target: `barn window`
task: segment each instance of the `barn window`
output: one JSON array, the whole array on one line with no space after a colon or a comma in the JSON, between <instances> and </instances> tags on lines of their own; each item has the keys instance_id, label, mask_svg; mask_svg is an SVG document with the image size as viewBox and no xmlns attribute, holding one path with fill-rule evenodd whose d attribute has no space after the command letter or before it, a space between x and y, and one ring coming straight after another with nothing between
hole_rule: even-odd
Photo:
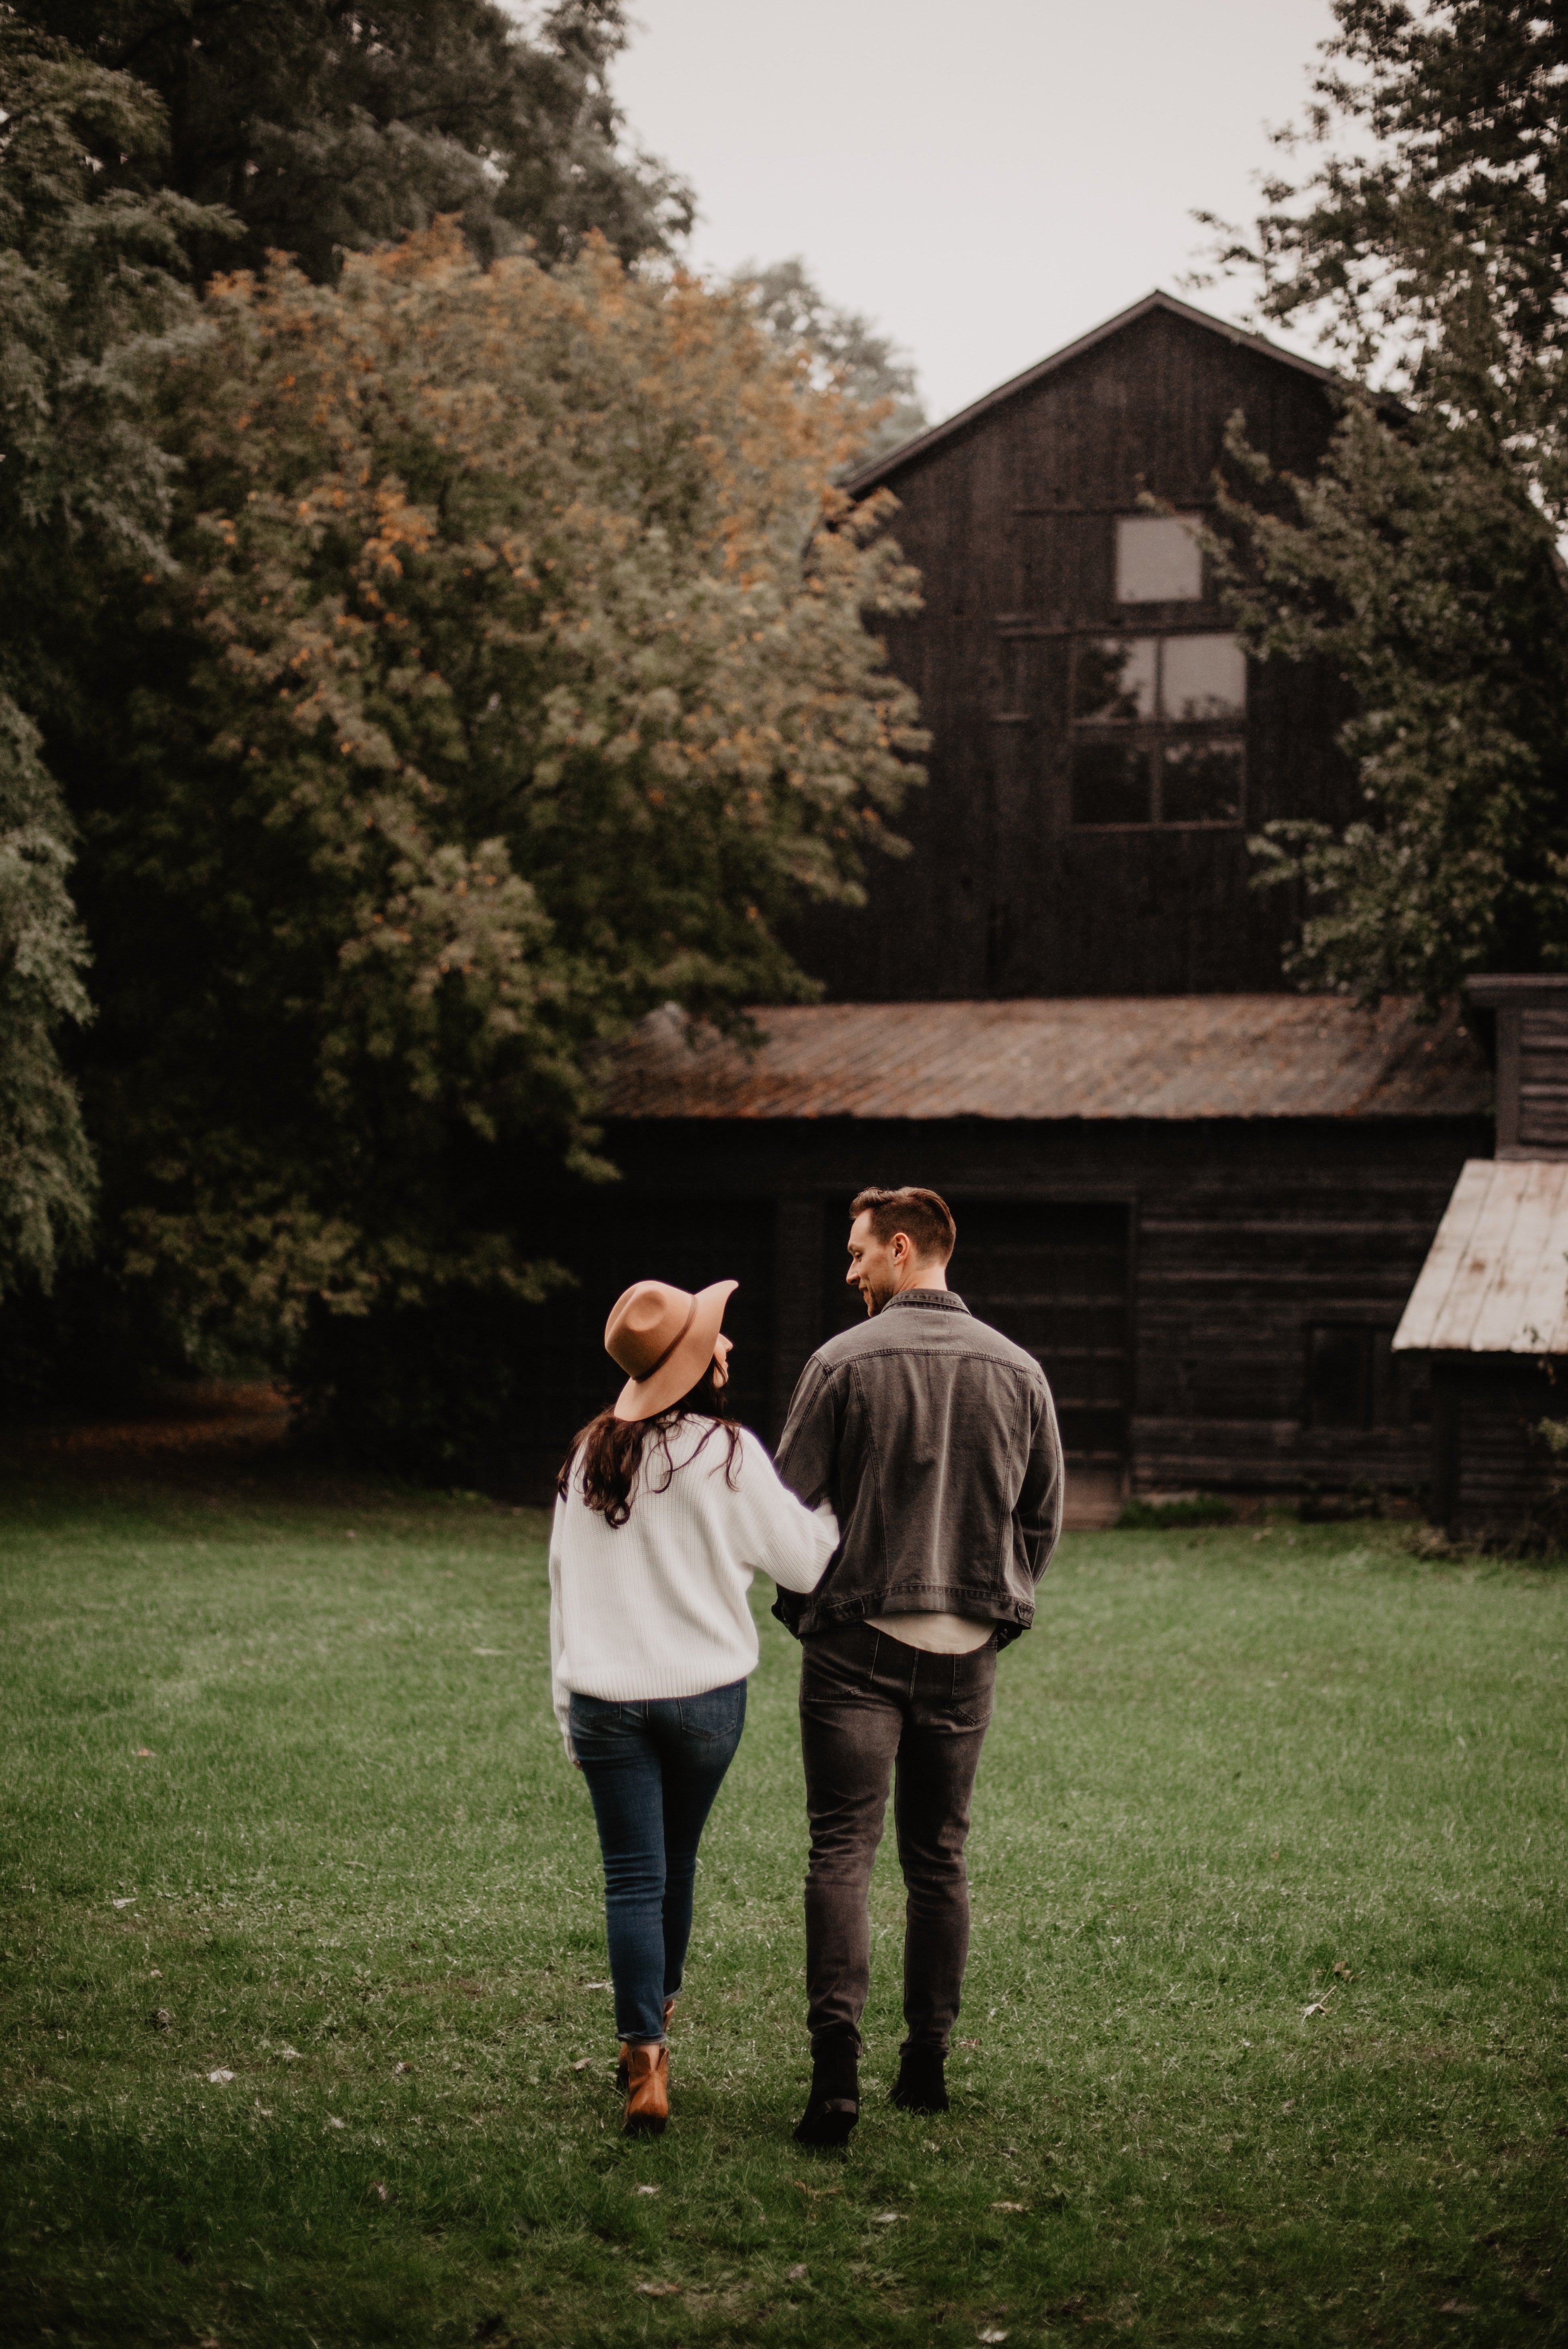
<instances>
[{"instance_id":1,"label":"barn window","mask_svg":"<svg viewBox=\"0 0 1568 2349\"><path fill-rule=\"evenodd\" d=\"M1073 688L1072 819L1078 825L1236 825L1243 818L1246 660L1242 646L1232 635L1205 634L1088 638L1077 646Z\"/></svg>"},{"instance_id":2,"label":"barn window","mask_svg":"<svg viewBox=\"0 0 1568 2349\"><path fill-rule=\"evenodd\" d=\"M1200 601L1202 594L1202 557L1198 534L1202 518L1192 514L1175 516L1119 516L1116 526L1116 600L1119 605Z\"/></svg>"}]
</instances>

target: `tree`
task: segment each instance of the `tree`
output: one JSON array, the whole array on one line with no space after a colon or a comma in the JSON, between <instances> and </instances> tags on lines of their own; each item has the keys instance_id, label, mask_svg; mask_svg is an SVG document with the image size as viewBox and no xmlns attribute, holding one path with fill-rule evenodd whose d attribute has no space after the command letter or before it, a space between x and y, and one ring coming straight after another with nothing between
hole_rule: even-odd
<instances>
[{"instance_id":1,"label":"tree","mask_svg":"<svg viewBox=\"0 0 1568 2349\"><path fill-rule=\"evenodd\" d=\"M621 0L557 0L526 31L491 0L15 0L18 17L72 44L96 65L151 88L169 109L170 186L196 204L223 206L243 227L237 248L199 231L191 243L200 279L216 265L263 266L269 249L290 251L314 278L334 277L345 252L365 250L429 224L438 212L459 212L473 247L486 257L530 240L546 262L570 255L594 229L625 257L669 250L694 217L690 191L653 159L625 150L623 123L608 89L608 70L627 39Z\"/></svg>"},{"instance_id":2,"label":"tree","mask_svg":"<svg viewBox=\"0 0 1568 2349\"><path fill-rule=\"evenodd\" d=\"M55 1039L61 1021L84 1019L89 1009L79 973L87 953L64 879L70 859L70 827L58 790L37 755L37 732L7 698L0 698L0 1298L28 1279L49 1290L61 1257L86 1246L96 1178L75 1089L61 1067Z\"/></svg>"},{"instance_id":3,"label":"tree","mask_svg":"<svg viewBox=\"0 0 1568 2349\"><path fill-rule=\"evenodd\" d=\"M1528 968L1568 960L1568 747L1563 573L1553 542L1568 516L1563 367L1568 327L1566 28L1548 13L1485 0L1445 0L1418 10L1396 0L1336 0L1336 36L1328 44L1307 129L1283 142L1312 163L1301 181L1272 181L1254 232L1222 247L1223 264L1257 272L1266 316L1315 326L1357 371L1399 394L1398 406L1353 395L1317 484L1282 483L1286 512L1233 503L1242 618L1256 651L1336 656L1360 698L1346 742L1358 764L1368 814L1336 837L1317 827L1273 824L1262 846L1265 879L1304 878L1312 907L1295 962L1300 976L1374 996L1391 987L1436 998L1486 964Z\"/></svg>"},{"instance_id":4,"label":"tree","mask_svg":"<svg viewBox=\"0 0 1568 2349\"><path fill-rule=\"evenodd\" d=\"M184 463L173 577L150 570L73 768L91 852L88 893L103 1011L97 1071L110 1225L125 1267L189 1352L211 1330L309 1369L335 1322L373 1315L387 1335L454 1294L528 1300L551 1277L531 1245L528 1168L595 1167L592 1117L598 1056L628 1021L665 1000L736 1027L747 1004L810 991L778 941L778 921L803 893L850 899L911 774L914 710L861 614L908 606L913 585L880 524L830 487L853 413L757 330L747 298L680 277L629 274L601 241L555 274L519 256L480 269L448 222L388 251L349 259L335 289L286 264L217 282L205 305L213 337L170 367L168 440Z\"/></svg>"},{"instance_id":5,"label":"tree","mask_svg":"<svg viewBox=\"0 0 1568 2349\"><path fill-rule=\"evenodd\" d=\"M189 204L157 189L162 109L131 81L88 64L62 44L35 38L0 13L0 1296L26 1275L49 1287L60 1258L85 1241L94 1179L76 1092L57 1054L61 1024L86 1019L85 945L66 888L73 831L60 793L43 761L34 719L68 689L60 648L127 567L160 564L170 471L150 418L148 370L195 328L180 239L206 222Z\"/></svg>"},{"instance_id":6,"label":"tree","mask_svg":"<svg viewBox=\"0 0 1568 2349\"><path fill-rule=\"evenodd\" d=\"M1397 425L1369 399L1350 399L1316 481L1277 483L1236 430L1232 448L1251 492L1223 500L1233 535L1220 549L1240 630L1258 656L1331 659L1352 685L1357 708L1341 738L1357 767L1367 812L1337 833L1318 823L1276 821L1254 843L1264 883L1302 880L1308 909L1287 966L1303 982L1377 997L1414 993L1433 1007L1475 969L1531 969L1568 960L1568 637L1556 553L1516 473L1471 433L1416 415Z\"/></svg>"},{"instance_id":7,"label":"tree","mask_svg":"<svg viewBox=\"0 0 1568 2349\"><path fill-rule=\"evenodd\" d=\"M919 397L913 364L865 316L831 305L798 257L761 269L748 263L738 274L735 283L749 295L758 322L785 352L806 354L815 378L870 413L851 451L851 463L866 462L924 430L929 420Z\"/></svg>"}]
</instances>

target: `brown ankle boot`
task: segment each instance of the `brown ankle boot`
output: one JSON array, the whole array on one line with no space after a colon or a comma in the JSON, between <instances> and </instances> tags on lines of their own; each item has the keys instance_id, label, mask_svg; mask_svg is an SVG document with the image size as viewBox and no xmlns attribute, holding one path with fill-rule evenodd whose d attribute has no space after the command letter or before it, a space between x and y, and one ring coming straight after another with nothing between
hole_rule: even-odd
<instances>
[{"instance_id":1,"label":"brown ankle boot","mask_svg":"<svg viewBox=\"0 0 1568 2349\"><path fill-rule=\"evenodd\" d=\"M629 2051L625 2043L621 2043L615 2078L616 2092L624 2095L628 2086L628 2069ZM673 1996L664 2002L663 2019L667 2034L676 2002Z\"/></svg>"},{"instance_id":2,"label":"brown ankle boot","mask_svg":"<svg viewBox=\"0 0 1568 2349\"><path fill-rule=\"evenodd\" d=\"M668 2116L668 2060L666 2045L634 2044L624 2049L627 2066L627 2095L623 2126L625 2135L663 2134Z\"/></svg>"}]
</instances>

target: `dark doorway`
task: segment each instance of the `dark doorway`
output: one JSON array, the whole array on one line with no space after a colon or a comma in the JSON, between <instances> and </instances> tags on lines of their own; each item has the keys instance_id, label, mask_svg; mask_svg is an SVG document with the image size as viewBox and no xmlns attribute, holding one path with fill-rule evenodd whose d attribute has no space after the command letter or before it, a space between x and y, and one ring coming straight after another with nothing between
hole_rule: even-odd
<instances>
[{"instance_id":1,"label":"dark doorway","mask_svg":"<svg viewBox=\"0 0 1568 2349\"><path fill-rule=\"evenodd\" d=\"M973 1312L1035 1355L1051 1382L1069 1468L1119 1480L1127 1461L1130 1404L1130 1210L1126 1205L979 1201L954 1196L951 1199L959 1237L947 1278ZM830 1332L851 1327L864 1315L858 1295L844 1286L847 1206L836 1200L828 1206L826 1327Z\"/></svg>"}]
</instances>

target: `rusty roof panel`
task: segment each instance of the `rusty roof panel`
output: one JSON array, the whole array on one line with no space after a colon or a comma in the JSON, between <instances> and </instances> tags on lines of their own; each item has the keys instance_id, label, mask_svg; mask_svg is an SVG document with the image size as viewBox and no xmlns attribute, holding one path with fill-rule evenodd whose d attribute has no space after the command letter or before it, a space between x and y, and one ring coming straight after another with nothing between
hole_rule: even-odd
<instances>
[{"instance_id":1,"label":"rusty roof panel","mask_svg":"<svg viewBox=\"0 0 1568 2349\"><path fill-rule=\"evenodd\" d=\"M765 1040L754 1055L707 1030L690 1045L682 1016L673 1006L649 1016L612 1058L604 1114L613 1118L1079 1119L1432 1116L1484 1114L1491 1102L1491 1081L1481 1055L1452 1008L1433 1023L1418 1024L1410 1003L1390 1000L1370 1012L1336 998L1266 995L828 1005L764 1009L754 1015Z\"/></svg>"}]
</instances>

